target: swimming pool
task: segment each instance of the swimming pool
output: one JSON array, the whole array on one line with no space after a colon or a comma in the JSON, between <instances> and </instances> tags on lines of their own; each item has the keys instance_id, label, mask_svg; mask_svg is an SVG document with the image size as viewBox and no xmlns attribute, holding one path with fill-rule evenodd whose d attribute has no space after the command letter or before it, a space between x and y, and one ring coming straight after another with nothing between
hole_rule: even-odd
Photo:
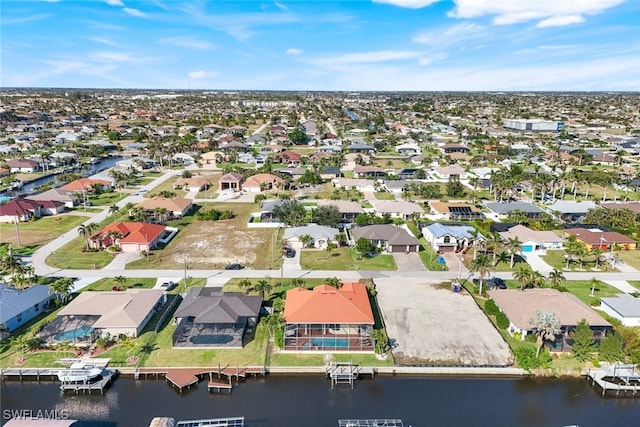
<instances>
[{"instance_id":1,"label":"swimming pool","mask_svg":"<svg viewBox=\"0 0 640 427\"><path fill-rule=\"evenodd\" d=\"M75 339L82 339L86 337L91 335L94 329L90 326L84 326L71 330L70 330L57 333L54 337L56 341L71 341Z\"/></svg>"},{"instance_id":2,"label":"swimming pool","mask_svg":"<svg viewBox=\"0 0 640 427\"><path fill-rule=\"evenodd\" d=\"M225 344L234 340L233 336L226 334L206 334L202 335L191 336L190 341L194 344L198 345L209 344Z\"/></svg>"},{"instance_id":3,"label":"swimming pool","mask_svg":"<svg viewBox=\"0 0 640 427\"><path fill-rule=\"evenodd\" d=\"M314 337L315 338L310 338L309 343L310 346L317 347L320 349L333 348L349 348L349 343L348 339L343 338L323 337L322 338Z\"/></svg>"}]
</instances>

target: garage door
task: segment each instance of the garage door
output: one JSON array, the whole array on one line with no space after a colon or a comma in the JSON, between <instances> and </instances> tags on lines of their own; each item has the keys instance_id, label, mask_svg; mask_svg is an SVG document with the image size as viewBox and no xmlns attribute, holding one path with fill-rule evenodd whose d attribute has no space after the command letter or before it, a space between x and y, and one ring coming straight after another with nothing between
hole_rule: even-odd
<instances>
[{"instance_id":1,"label":"garage door","mask_svg":"<svg viewBox=\"0 0 640 427\"><path fill-rule=\"evenodd\" d=\"M534 251L534 247L532 245L528 245L526 246L522 246L522 251L525 252L532 252Z\"/></svg>"},{"instance_id":2,"label":"garage door","mask_svg":"<svg viewBox=\"0 0 640 427\"><path fill-rule=\"evenodd\" d=\"M455 251L455 247L451 246L440 246L440 251L447 253L452 253Z\"/></svg>"}]
</instances>

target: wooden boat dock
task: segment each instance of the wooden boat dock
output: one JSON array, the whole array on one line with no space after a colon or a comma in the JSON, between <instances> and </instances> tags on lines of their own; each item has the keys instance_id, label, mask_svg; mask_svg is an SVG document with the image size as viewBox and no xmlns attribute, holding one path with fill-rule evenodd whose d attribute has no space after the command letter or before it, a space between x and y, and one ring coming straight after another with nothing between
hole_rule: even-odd
<instances>
[{"instance_id":1,"label":"wooden boat dock","mask_svg":"<svg viewBox=\"0 0 640 427\"><path fill-rule=\"evenodd\" d=\"M70 391L74 391L75 393L84 392L90 393L94 391L98 391L102 394L107 387L111 384L117 375L119 371L104 370L99 380L91 382L62 382L60 388L63 392Z\"/></svg>"},{"instance_id":2,"label":"wooden boat dock","mask_svg":"<svg viewBox=\"0 0 640 427\"><path fill-rule=\"evenodd\" d=\"M230 393L232 389L232 379L235 378L237 382L244 379L248 376L262 376L266 375L266 369L262 366L234 367L228 366L224 367L219 366L210 368L205 367L201 368L140 368L135 371L134 375L136 379L145 378L150 376L158 378L163 375L167 381L181 392L185 389L197 384L205 377L209 377L208 386L208 390L216 390L214 391L228 390ZM217 381L213 378L215 377L219 380L223 377L227 378L228 382Z\"/></svg>"},{"instance_id":3,"label":"wooden boat dock","mask_svg":"<svg viewBox=\"0 0 640 427\"><path fill-rule=\"evenodd\" d=\"M51 380L58 380L58 373L62 368L6 368L1 370L0 371L0 375L3 380L14 380L35 379L39 381L42 379Z\"/></svg>"},{"instance_id":4,"label":"wooden boat dock","mask_svg":"<svg viewBox=\"0 0 640 427\"><path fill-rule=\"evenodd\" d=\"M589 369L587 372L587 380L591 382L592 386L598 385L602 391L600 396L604 397L608 391L610 392L615 391L615 396L629 396L627 395L637 396L640 391L640 372L635 365L614 365L599 369Z\"/></svg>"},{"instance_id":5,"label":"wooden boat dock","mask_svg":"<svg viewBox=\"0 0 640 427\"><path fill-rule=\"evenodd\" d=\"M403 427L403 421L400 419L339 419L338 422L338 427Z\"/></svg>"},{"instance_id":6,"label":"wooden boat dock","mask_svg":"<svg viewBox=\"0 0 640 427\"><path fill-rule=\"evenodd\" d=\"M377 372L375 368L371 367L360 367L359 365L355 365L351 362L331 362L329 366L326 367L325 375L331 379L331 386L332 390L337 384L349 384L353 389L355 380L364 375L369 375L373 378Z\"/></svg>"}]
</instances>

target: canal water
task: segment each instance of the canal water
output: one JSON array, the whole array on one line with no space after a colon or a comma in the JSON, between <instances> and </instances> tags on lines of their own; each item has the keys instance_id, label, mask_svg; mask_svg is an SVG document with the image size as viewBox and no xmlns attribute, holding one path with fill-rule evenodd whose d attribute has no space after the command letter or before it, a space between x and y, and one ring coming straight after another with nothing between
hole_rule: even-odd
<instances>
[{"instance_id":1,"label":"canal water","mask_svg":"<svg viewBox=\"0 0 640 427\"><path fill-rule=\"evenodd\" d=\"M90 176L108 168L113 167L119 161L123 160L123 157L113 156L115 157L109 157L101 158L98 163L87 165L89 169L81 171L82 176ZM34 190L38 186L50 183L52 184L56 184L57 180L55 175L49 175L29 182L25 184L19 189L16 191L12 191L7 195L16 196L18 193L23 194L28 194Z\"/></svg>"},{"instance_id":2,"label":"canal water","mask_svg":"<svg viewBox=\"0 0 640 427\"><path fill-rule=\"evenodd\" d=\"M330 382L321 375L302 376L271 376L256 379L252 378L235 385L232 393L209 393L204 382L181 394L174 390L163 380L137 380L121 377L103 394L86 395L62 394L56 382L3 382L1 388L2 424L12 411L42 411L85 421L82 426L101 427L147 427L154 416L168 416L180 420L243 416L247 426L306 426L310 427L337 426L337 419L371 418L400 418L406 426L493 426L536 426L557 427L575 425L582 427L601 426L640 426L640 398L604 398L583 379L477 379L379 376L373 379L358 380L353 390L346 384L331 390Z\"/></svg>"}]
</instances>

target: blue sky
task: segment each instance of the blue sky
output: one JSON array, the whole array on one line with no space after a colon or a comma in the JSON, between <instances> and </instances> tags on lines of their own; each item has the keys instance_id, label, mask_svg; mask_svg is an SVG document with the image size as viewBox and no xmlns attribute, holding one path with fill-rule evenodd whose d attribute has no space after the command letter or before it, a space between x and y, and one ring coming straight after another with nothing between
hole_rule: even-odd
<instances>
[{"instance_id":1,"label":"blue sky","mask_svg":"<svg viewBox=\"0 0 640 427\"><path fill-rule=\"evenodd\" d=\"M0 7L0 87L55 87L277 90L479 90L585 90L640 91L640 0L439 0L275 1L81 0L2 0Z\"/></svg>"}]
</instances>

